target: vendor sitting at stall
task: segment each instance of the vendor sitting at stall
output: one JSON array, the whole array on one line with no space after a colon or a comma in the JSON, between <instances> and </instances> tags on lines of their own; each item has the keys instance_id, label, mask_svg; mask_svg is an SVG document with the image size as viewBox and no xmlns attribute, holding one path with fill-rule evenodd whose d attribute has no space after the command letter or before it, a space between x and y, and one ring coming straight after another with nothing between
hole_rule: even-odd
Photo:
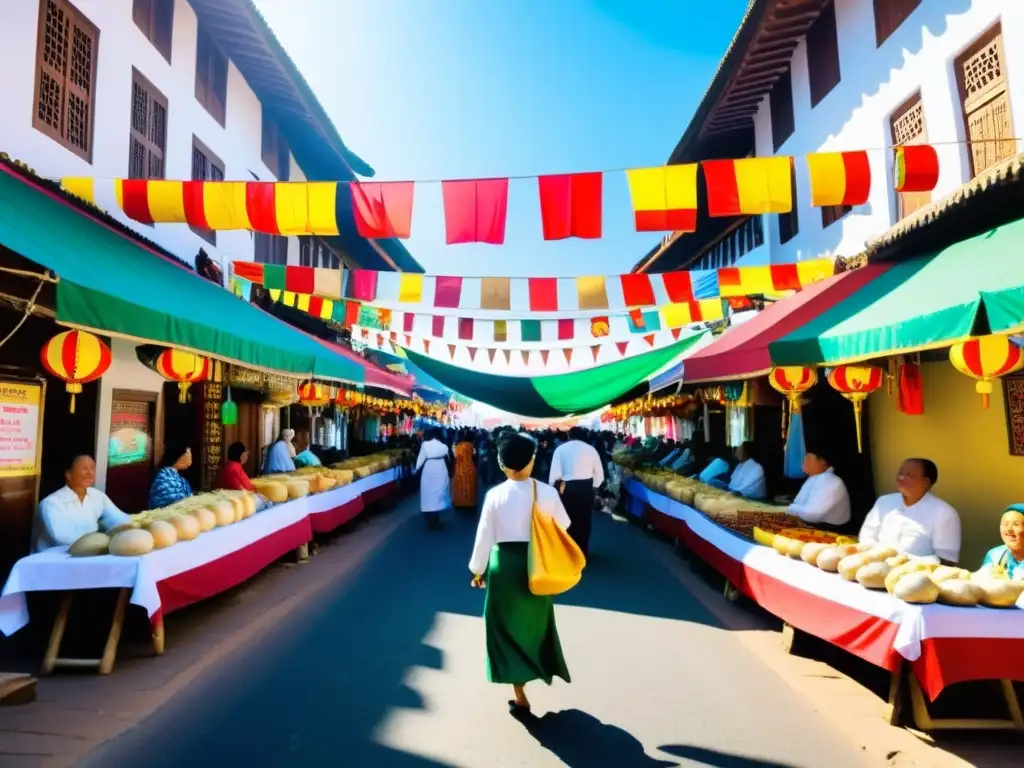
<instances>
[{"instance_id":1,"label":"vendor sitting at stall","mask_svg":"<svg viewBox=\"0 0 1024 768\"><path fill-rule=\"evenodd\" d=\"M72 456L65 469L65 485L45 498L40 502L32 528L32 552L38 552L52 547L70 545L86 534L105 531L131 521L130 516L123 512L102 492L92 487L95 481L95 462L91 456L83 453Z\"/></svg>"},{"instance_id":2,"label":"vendor sitting at stall","mask_svg":"<svg viewBox=\"0 0 1024 768\"><path fill-rule=\"evenodd\" d=\"M1007 577L1016 580L1024 580L1024 504L1013 504L1008 507L1001 517L1000 526L1000 532L1003 544L990 550L983 559L981 567L986 568L998 567L1005 571Z\"/></svg>"},{"instance_id":3,"label":"vendor sitting at stall","mask_svg":"<svg viewBox=\"0 0 1024 768\"><path fill-rule=\"evenodd\" d=\"M218 473L215 483L216 489L255 491L254 487L243 466L248 459L249 453L245 445L241 442L233 442L227 450L227 461Z\"/></svg>"},{"instance_id":4,"label":"vendor sitting at stall","mask_svg":"<svg viewBox=\"0 0 1024 768\"><path fill-rule=\"evenodd\" d=\"M165 449L160 468L155 476L149 492L149 505L150 509L162 508L193 495L192 489L188 481L180 474L192 465L192 456L190 447L183 444L170 444Z\"/></svg>"},{"instance_id":5,"label":"vendor sitting at stall","mask_svg":"<svg viewBox=\"0 0 1024 768\"><path fill-rule=\"evenodd\" d=\"M292 441L295 434L292 429L282 429L279 438L268 449L263 468L263 474L268 474L284 472L292 472L296 469L294 461L295 451Z\"/></svg>"},{"instance_id":6,"label":"vendor sitting at stall","mask_svg":"<svg viewBox=\"0 0 1024 768\"><path fill-rule=\"evenodd\" d=\"M735 454L738 463L733 471L728 484L728 491L752 499L765 499L767 495L767 490L764 470L760 463L755 459L755 447L753 441L745 441L736 449Z\"/></svg>"},{"instance_id":7,"label":"vendor sitting at stall","mask_svg":"<svg viewBox=\"0 0 1024 768\"><path fill-rule=\"evenodd\" d=\"M296 448L297 452L293 460L296 467L318 466L322 466L321 460L311 449L310 445L309 432L303 430L296 438Z\"/></svg>"},{"instance_id":8,"label":"vendor sitting at stall","mask_svg":"<svg viewBox=\"0 0 1024 768\"><path fill-rule=\"evenodd\" d=\"M824 447L816 447L806 452L802 466L804 472L808 477L793 502L788 508L789 513L808 523L841 526L847 524L851 518L851 507L848 491L843 481L835 473L828 453Z\"/></svg>"},{"instance_id":9,"label":"vendor sitting at stall","mask_svg":"<svg viewBox=\"0 0 1024 768\"><path fill-rule=\"evenodd\" d=\"M710 448L708 455L709 461L701 468L697 477L700 482L719 487L723 489L727 486L727 480L732 468L727 457L729 453L725 446Z\"/></svg>"},{"instance_id":10,"label":"vendor sitting at stall","mask_svg":"<svg viewBox=\"0 0 1024 768\"><path fill-rule=\"evenodd\" d=\"M880 497L868 514L860 530L859 541L871 544L877 543L894 548L899 552L914 556L937 556L948 565L958 563L961 542L961 524L956 509L930 492L938 477L938 469L933 461L921 458L909 458L901 464L896 477L898 492Z\"/></svg>"}]
</instances>

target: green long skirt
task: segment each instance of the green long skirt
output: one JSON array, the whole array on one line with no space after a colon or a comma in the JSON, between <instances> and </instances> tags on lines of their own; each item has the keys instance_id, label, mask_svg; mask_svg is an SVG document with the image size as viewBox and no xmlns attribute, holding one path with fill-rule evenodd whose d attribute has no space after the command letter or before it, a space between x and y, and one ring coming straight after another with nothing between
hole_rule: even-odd
<instances>
[{"instance_id":1,"label":"green long skirt","mask_svg":"<svg viewBox=\"0 0 1024 768\"><path fill-rule=\"evenodd\" d=\"M521 542L503 542L494 546L490 557L484 611L486 636L488 680L492 683L522 685L534 680L541 680L550 685L555 676L571 682L562 651L555 622L552 597L532 595L528 586L528 544Z\"/></svg>"}]
</instances>

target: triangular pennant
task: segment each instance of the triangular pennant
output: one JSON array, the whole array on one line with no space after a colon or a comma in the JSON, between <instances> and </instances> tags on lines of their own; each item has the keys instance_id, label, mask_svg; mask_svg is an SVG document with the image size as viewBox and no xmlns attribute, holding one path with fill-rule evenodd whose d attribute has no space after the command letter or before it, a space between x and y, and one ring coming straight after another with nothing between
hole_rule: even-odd
<instances>
[{"instance_id":1,"label":"triangular pennant","mask_svg":"<svg viewBox=\"0 0 1024 768\"><path fill-rule=\"evenodd\" d=\"M369 337L369 330L366 328L362 328L361 331L361 335L363 339L368 339Z\"/></svg>"},{"instance_id":2,"label":"triangular pennant","mask_svg":"<svg viewBox=\"0 0 1024 768\"><path fill-rule=\"evenodd\" d=\"M396 331L391 331L389 335L390 340L393 342L397 341L397 335L398 335Z\"/></svg>"},{"instance_id":3,"label":"triangular pennant","mask_svg":"<svg viewBox=\"0 0 1024 768\"><path fill-rule=\"evenodd\" d=\"M511 350L507 349L502 349L502 351L506 361L506 365L511 365Z\"/></svg>"},{"instance_id":4,"label":"triangular pennant","mask_svg":"<svg viewBox=\"0 0 1024 768\"><path fill-rule=\"evenodd\" d=\"M626 351L628 346L628 340L623 342L617 342L616 346L621 356L625 356Z\"/></svg>"},{"instance_id":5,"label":"triangular pennant","mask_svg":"<svg viewBox=\"0 0 1024 768\"><path fill-rule=\"evenodd\" d=\"M524 367L529 365L529 350L520 350L520 353Z\"/></svg>"},{"instance_id":6,"label":"triangular pennant","mask_svg":"<svg viewBox=\"0 0 1024 768\"><path fill-rule=\"evenodd\" d=\"M378 347L383 347L384 343L384 338L383 334L378 334L376 335L377 343Z\"/></svg>"},{"instance_id":7,"label":"triangular pennant","mask_svg":"<svg viewBox=\"0 0 1024 768\"><path fill-rule=\"evenodd\" d=\"M477 348L473 347L467 347L469 355L471 362L475 362L475 356L478 350Z\"/></svg>"},{"instance_id":8,"label":"triangular pennant","mask_svg":"<svg viewBox=\"0 0 1024 768\"><path fill-rule=\"evenodd\" d=\"M451 358L454 360L456 350L456 346L453 344L448 344L447 346L450 353Z\"/></svg>"},{"instance_id":9,"label":"triangular pennant","mask_svg":"<svg viewBox=\"0 0 1024 768\"><path fill-rule=\"evenodd\" d=\"M595 363L597 363L599 355L600 355L601 347L600 345L596 345L591 347L593 358Z\"/></svg>"},{"instance_id":10,"label":"triangular pennant","mask_svg":"<svg viewBox=\"0 0 1024 768\"><path fill-rule=\"evenodd\" d=\"M497 350L494 348L488 348L487 351L489 362L493 365L495 357Z\"/></svg>"},{"instance_id":11,"label":"triangular pennant","mask_svg":"<svg viewBox=\"0 0 1024 768\"><path fill-rule=\"evenodd\" d=\"M429 354L430 345L430 341L427 339L423 339L424 348L424 352L425 354Z\"/></svg>"},{"instance_id":12,"label":"triangular pennant","mask_svg":"<svg viewBox=\"0 0 1024 768\"><path fill-rule=\"evenodd\" d=\"M411 346L411 336L407 334L404 335L405 344L406 348Z\"/></svg>"},{"instance_id":13,"label":"triangular pennant","mask_svg":"<svg viewBox=\"0 0 1024 768\"><path fill-rule=\"evenodd\" d=\"M541 350L540 353L542 361L542 364L546 367L548 363L549 354L549 350Z\"/></svg>"},{"instance_id":14,"label":"triangular pennant","mask_svg":"<svg viewBox=\"0 0 1024 768\"><path fill-rule=\"evenodd\" d=\"M670 330L674 339L674 340L678 340L680 337L682 328L674 328Z\"/></svg>"},{"instance_id":15,"label":"triangular pennant","mask_svg":"<svg viewBox=\"0 0 1024 768\"><path fill-rule=\"evenodd\" d=\"M655 334L648 334L644 336L644 340L653 348L655 344Z\"/></svg>"},{"instance_id":16,"label":"triangular pennant","mask_svg":"<svg viewBox=\"0 0 1024 768\"><path fill-rule=\"evenodd\" d=\"M569 347L563 348L563 353L565 357L567 364L571 365L571 361L573 349Z\"/></svg>"}]
</instances>

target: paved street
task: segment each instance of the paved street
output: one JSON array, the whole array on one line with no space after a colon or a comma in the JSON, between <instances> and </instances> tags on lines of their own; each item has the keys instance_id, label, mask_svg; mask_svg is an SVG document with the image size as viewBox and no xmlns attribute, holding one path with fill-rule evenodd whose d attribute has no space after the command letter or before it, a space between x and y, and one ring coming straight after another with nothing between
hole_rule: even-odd
<instances>
[{"instance_id":1,"label":"paved street","mask_svg":"<svg viewBox=\"0 0 1024 768\"><path fill-rule=\"evenodd\" d=\"M225 664L208 672L153 716L90 755L87 766L309 765L314 766L641 766L670 765L843 767L861 765L856 749L714 620L650 551L644 532L602 516L596 523L592 560L581 585L559 603L558 621L574 684L532 685L533 710L542 717L526 728L510 718L505 707L508 691L485 682L481 592L469 588L466 566L476 520L449 515L444 531L426 532L417 516L410 517L358 573L330 590Z\"/></svg>"}]
</instances>

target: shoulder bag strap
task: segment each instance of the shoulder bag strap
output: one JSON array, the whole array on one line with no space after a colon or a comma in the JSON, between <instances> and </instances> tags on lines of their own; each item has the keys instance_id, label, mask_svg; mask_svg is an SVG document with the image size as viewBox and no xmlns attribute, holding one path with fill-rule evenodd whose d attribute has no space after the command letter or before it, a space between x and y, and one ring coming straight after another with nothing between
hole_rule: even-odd
<instances>
[{"instance_id":1,"label":"shoulder bag strap","mask_svg":"<svg viewBox=\"0 0 1024 768\"><path fill-rule=\"evenodd\" d=\"M1004 551L1004 553L999 557L998 566L1005 570L1006 570L1010 554L1008 547Z\"/></svg>"}]
</instances>

